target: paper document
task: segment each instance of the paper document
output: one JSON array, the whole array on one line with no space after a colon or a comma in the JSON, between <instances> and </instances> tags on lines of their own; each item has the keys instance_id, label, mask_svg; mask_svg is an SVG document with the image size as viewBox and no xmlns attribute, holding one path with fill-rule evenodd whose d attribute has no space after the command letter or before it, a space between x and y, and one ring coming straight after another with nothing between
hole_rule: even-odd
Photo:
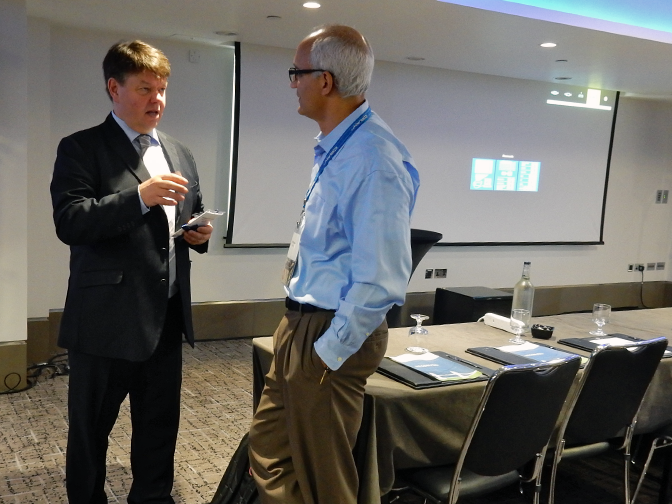
<instances>
[{"instance_id":1,"label":"paper document","mask_svg":"<svg viewBox=\"0 0 672 504\"><path fill-rule=\"evenodd\" d=\"M604 345L621 346L634 343L633 341L618 337L610 337L606 338L601 338L591 339L590 341L598 345ZM672 356L672 352L669 348L664 351L663 357L667 357ZM633 351L636 349L634 348L630 348L627 350Z\"/></svg>"},{"instance_id":2,"label":"paper document","mask_svg":"<svg viewBox=\"0 0 672 504\"><path fill-rule=\"evenodd\" d=\"M601 338L591 339L590 342L600 345L613 345L620 346L633 343L633 341L617 337L610 337L606 338Z\"/></svg>"},{"instance_id":3,"label":"paper document","mask_svg":"<svg viewBox=\"0 0 672 504\"><path fill-rule=\"evenodd\" d=\"M465 364L438 356L429 352L422 354L404 354L394 357L390 357L390 359L413 369L419 372L441 381L452 381L472 379L480 377L483 373Z\"/></svg>"},{"instance_id":4,"label":"paper document","mask_svg":"<svg viewBox=\"0 0 672 504\"><path fill-rule=\"evenodd\" d=\"M184 232L183 226L204 225L209 224L216 219L224 214L224 212L216 210L207 210L202 213L192 218L188 222L173 233L172 236L174 238L181 236Z\"/></svg>"},{"instance_id":5,"label":"paper document","mask_svg":"<svg viewBox=\"0 0 672 504\"><path fill-rule=\"evenodd\" d=\"M567 358L569 356L575 354L561 350L545 346L535 344L530 342L519 345L510 345L499 347L497 348L502 351L519 355L538 362L550 362L555 360ZM582 363L588 362L585 357L581 357Z\"/></svg>"},{"instance_id":6,"label":"paper document","mask_svg":"<svg viewBox=\"0 0 672 504\"><path fill-rule=\"evenodd\" d=\"M589 340L593 343L600 345L622 346L633 343L633 341L617 337L610 337L608 338L600 338ZM635 348L628 348L631 352L635 350Z\"/></svg>"}]
</instances>

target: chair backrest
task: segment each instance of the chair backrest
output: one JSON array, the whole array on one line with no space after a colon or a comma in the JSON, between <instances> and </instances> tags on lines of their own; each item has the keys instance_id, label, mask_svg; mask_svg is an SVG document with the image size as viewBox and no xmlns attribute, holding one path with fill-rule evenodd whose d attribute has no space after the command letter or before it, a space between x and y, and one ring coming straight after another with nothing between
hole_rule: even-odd
<instances>
[{"instance_id":1,"label":"chair backrest","mask_svg":"<svg viewBox=\"0 0 672 504\"><path fill-rule=\"evenodd\" d=\"M634 421L645 393L653 377L668 343L667 338L661 337L622 346L599 346L593 352L584 370L579 387L573 399L575 403L571 408L565 425L561 427L559 436L569 444L586 444L599 442L615 437L626 427Z\"/></svg>"},{"instance_id":2,"label":"chair backrest","mask_svg":"<svg viewBox=\"0 0 672 504\"><path fill-rule=\"evenodd\" d=\"M544 451L549 441L561 410L580 365L580 357L571 356L556 362L505 366L499 369L489 380L461 452L456 471L461 471L462 465L471 471L484 476L496 476L518 469Z\"/></svg>"}]
</instances>

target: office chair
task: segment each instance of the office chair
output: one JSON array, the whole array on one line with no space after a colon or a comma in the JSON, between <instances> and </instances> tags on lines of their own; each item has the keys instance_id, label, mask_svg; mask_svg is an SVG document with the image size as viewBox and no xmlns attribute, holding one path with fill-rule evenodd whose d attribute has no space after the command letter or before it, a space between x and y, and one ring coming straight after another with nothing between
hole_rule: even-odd
<instances>
[{"instance_id":1,"label":"office chair","mask_svg":"<svg viewBox=\"0 0 672 504\"><path fill-rule=\"evenodd\" d=\"M672 425L667 425L656 432L656 437L653 441L646 460L631 500L631 504L635 504L639 492L649 467L652 458L655 451L662 448L668 448L672 447ZM663 467L662 476L660 483L659 497L658 504L667 504L670 481L672 474L672 450L667 449Z\"/></svg>"},{"instance_id":2,"label":"office chair","mask_svg":"<svg viewBox=\"0 0 672 504\"><path fill-rule=\"evenodd\" d=\"M411 242L412 262L412 266L411 277L419 263L426 254L436 243L442 239L443 234L427 230L411 229L411 233L410 238ZM387 314L386 318L389 328L402 327L401 312L401 307L394 304Z\"/></svg>"},{"instance_id":3,"label":"office chair","mask_svg":"<svg viewBox=\"0 0 672 504\"><path fill-rule=\"evenodd\" d=\"M637 416L643 397L653 377L668 343L663 337L621 346L602 345L593 350L590 359L583 372L581 380L572 397L564 420L559 429L553 451L549 498L549 504L553 504L558 466L562 458L584 458L601 454L610 449L622 450L624 455L624 503L630 504L629 476L630 448Z\"/></svg>"},{"instance_id":4,"label":"office chair","mask_svg":"<svg viewBox=\"0 0 672 504\"><path fill-rule=\"evenodd\" d=\"M400 471L395 486L400 485L432 502L439 504L453 504L458 501L458 496L471 497L493 492L522 480L535 482L534 503L539 503L540 475L546 449L561 410L580 365L580 359L577 355L553 362L505 366L496 371L489 379L455 465L441 466ZM518 470L524 466L531 467L531 474L523 480Z\"/></svg>"}]
</instances>

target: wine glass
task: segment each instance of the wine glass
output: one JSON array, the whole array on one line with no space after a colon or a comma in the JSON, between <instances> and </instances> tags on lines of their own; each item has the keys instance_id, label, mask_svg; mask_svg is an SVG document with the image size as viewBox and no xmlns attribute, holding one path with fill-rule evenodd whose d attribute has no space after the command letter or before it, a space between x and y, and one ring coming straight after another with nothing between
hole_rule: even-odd
<instances>
[{"instance_id":1,"label":"wine glass","mask_svg":"<svg viewBox=\"0 0 672 504\"><path fill-rule=\"evenodd\" d=\"M419 314L411 314L410 317L416 320L416 325L410 328L409 333L409 337L414 338L417 343L421 342L420 341L420 336L423 336L429 334L429 331L421 325L423 321L429 318L427 315ZM406 352L421 354L429 352L426 348L418 346L410 346L406 348Z\"/></svg>"},{"instance_id":2,"label":"wine glass","mask_svg":"<svg viewBox=\"0 0 672 504\"><path fill-rule=\"evenodd\" d=\"M530 311L525 309L514 309L511 311L510 326L516 337L509 340L509 341L515 344L521 344L525 343L521 336L529 326L530 318Z\"/></svg>"},{"instance_id":3,"label":"wine glass","mask_svg":"<svg viewBox=\"0 0 672 504\"><path fill-rule=\"evenodd\" d=\"M611 306L607 304L595 303L593 307L592 316L593 322L597 324L598 328L597 330L590 331L589 334L596 336L607 336L608 334L603 331L602 328L606 323L608 323L611 311Z\"/></svg>"}]
</instances>

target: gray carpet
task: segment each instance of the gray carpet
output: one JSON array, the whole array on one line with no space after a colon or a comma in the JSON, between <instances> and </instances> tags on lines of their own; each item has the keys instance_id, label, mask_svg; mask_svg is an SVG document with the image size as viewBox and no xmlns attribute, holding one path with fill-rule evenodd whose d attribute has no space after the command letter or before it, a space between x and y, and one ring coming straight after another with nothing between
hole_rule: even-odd
<instances>
[{"instance_id":1,"label":"gray carpet","mask_svg":"<svg viewBox=\"0 0 672 504\"><path fill-rule=\"evenodd\" d=\"M250 428L252 405L252 351L251 340L198 343L195 350L184 344L184 372L180 431L176 451L176 472L173 494L177 504L200 504L209 502L229 461L243 434ZM67 434L67 375L51 379L44 373L33 388L25 392L0 396L0 504L57 504L67 502L64 484L65 453ZM131 481L129 453L131 429L128 400L122 406L119 418L111 434L107 462L108 469L106 489L109 503L125 503Z\"/></svg>"}]
</instances>

